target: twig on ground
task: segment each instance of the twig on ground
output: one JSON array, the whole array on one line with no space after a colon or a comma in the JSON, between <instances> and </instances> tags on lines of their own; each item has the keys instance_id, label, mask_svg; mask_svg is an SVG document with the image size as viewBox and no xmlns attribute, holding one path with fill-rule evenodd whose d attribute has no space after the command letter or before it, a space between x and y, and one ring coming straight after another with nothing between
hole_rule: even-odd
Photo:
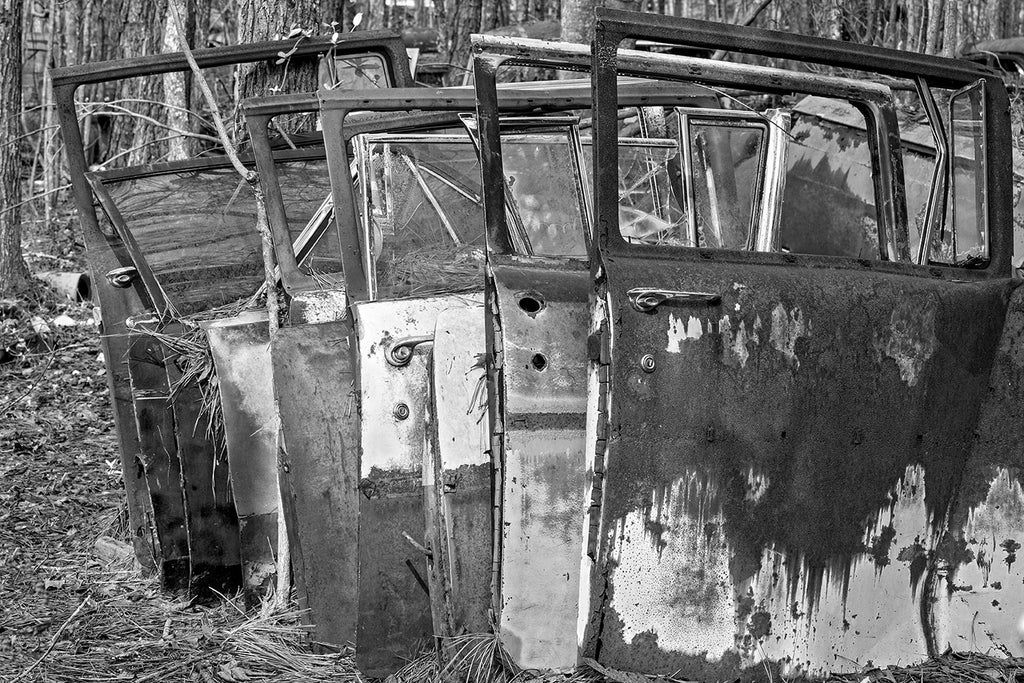
<instances>
[{"instance_id":1,"label":"twig on ground","mask_svg":"<svg viewBox=\"0 0 1024 683\"><path fill-rule=\"evenodd\" d=\"M41 380L45 375L52 363L55 357L57 352L60 347L55 346L50 353L46 364L38 375L33 381L31 385L20 395L1 408L0 409L0 418L5 415L18 403L32 393Z\"/></svg>"},{"instance_id":2,"label":"twig on ground","mask_svg":"<svg viewBox=\"0 0 1024 683\"><path fill-rule=\"evenodd\" d=\"M14 678L10 683L16 683L24 678L43 662L55 646L60 636L64 631L80 613L90 600L90 596L88 594L71 615L57 630L52 637L48 646L39 658L31 665Z\"/></svg>"}]
</instances>

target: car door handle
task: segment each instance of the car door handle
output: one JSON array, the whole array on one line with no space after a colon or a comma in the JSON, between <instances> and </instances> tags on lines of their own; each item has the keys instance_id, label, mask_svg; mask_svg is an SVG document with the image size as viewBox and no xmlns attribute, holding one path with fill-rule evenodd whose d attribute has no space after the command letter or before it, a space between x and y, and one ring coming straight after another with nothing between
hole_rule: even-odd
<instances>
[{"instance_id":1,"label":"car door handle","mask_svg":"<svg viewBox=\"0 0 1024 683\"><path fill-rule=\"evenodd\" d=\"M662 304L669 302L687 304L698 304L715 305L721 301L721 295L716 293L681 291L646 288L635 288L627 291L627 295L633 308L641 312L650 312Z\"/></svg>"},{"instance_id":2,"label":"car door handle","mask_svg":"<svg viewBox=\"0 0 1024 683\"><path fill-rule=\"evenodd\" d=\"M409 364L413 356L413 351L415 347L423 344L433 343L433 335L423 335L403 338L397 340L389 347L385 353L385 357L388 363L396 367L402 367Z\"/></svg>"}]
</instances>

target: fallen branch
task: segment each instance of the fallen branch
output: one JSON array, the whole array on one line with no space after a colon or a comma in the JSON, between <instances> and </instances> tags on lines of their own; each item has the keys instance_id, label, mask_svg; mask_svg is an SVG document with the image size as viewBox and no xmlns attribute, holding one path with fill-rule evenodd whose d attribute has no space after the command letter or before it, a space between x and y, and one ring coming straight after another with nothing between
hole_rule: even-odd
<instances>
[{"instance_id":1,"label":"fallen branch","mask_svg":"<svg viewBox=\"0 0 1024 683\"><path fill-rule=\"evenodd\" d=\"M90 600L90 596L87 595L80 605L62 625L58 629L54 634L48 646L41 656L31 665L14 678L10 683L16 683L23 679L37 667L41 664L54 648L59 637L80 613Z\"/></svg>"}]
</instances>

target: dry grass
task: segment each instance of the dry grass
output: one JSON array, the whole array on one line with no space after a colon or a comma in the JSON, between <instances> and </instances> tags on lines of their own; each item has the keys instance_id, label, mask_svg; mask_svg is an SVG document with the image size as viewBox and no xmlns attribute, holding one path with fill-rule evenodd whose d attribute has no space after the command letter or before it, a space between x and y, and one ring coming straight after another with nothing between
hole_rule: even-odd
<instances>
[{"instance_id":1,"label":"dry grass","mask_svg":"<svg viewBox=\"0 0 1024 683\"><path fill-rule=\"evenodd\" d=\"M245 613L241 597L226 598L214 607L195 606L162 592L155 579L143 577L129 555L106 566L87 580L84 599L54 634L51 647L38 655L27 677L9 679L63 682L133 681L140 683L148 681L356 681L360 679L346 654L316 655L305 646L306 630L299 622L300 613L293 610L273 612L267 603L263 609Z\"/></svg>"},{"instance_id":2,"label":"dry grass","mask_svg":"<svg viewBox=\"0 0 1024 683\"><path fill-rule=\"evenodd\" d=\"M483 268L484 255L478 247L444 244L383 258L377 263L379 288L390 296L431 296L447 294L460 294L483 290L484 283Z\"/></svg>"}]
</instances>

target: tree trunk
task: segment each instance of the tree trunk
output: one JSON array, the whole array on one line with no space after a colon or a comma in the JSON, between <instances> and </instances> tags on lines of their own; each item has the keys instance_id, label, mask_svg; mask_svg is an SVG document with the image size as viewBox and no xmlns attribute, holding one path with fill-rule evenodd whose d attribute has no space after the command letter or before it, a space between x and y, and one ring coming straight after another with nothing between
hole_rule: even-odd
<instances>
[{"instance_id":1,"label":"tree trunk","mask_svg":"<svg viewBox=\"0 0 1024 683\"><path fill-rule=\"evenodd\" d=\"M156 78L133 78L112 85L117 88L116 107L112 107L107 159L117 157L117 166L146 164L166 153L167 144L159 140L169 135L161 124L166 123L166 110L160 104L163 99L163 82ZM167 11L167 0L123 0L120 9L121 31L117 57L122 58L150 55L160 52L163 43L164 21ZM142 120L139 116L156 120L158 125ZM138 116L129 115L118 107L123 107ZM69 26L67 30L74 31L77 27Z\"/></svg>"},{"instance_id":2,"label":"tree trunk","mask_svg":"<svg viewBox=\"0 0 1024 683\"><path fill-rule=\"evenodd\" d=\"M926 47L926 53L934 55L938 53L940 31L942 23L943 4L943 0L928 0L928 17ZM956 0L949 0L952 2Z\"/></svg>"},{"instance_id":3,"label":"tree trunk","mask_svg":"<svg viewBox=\"0 0 1024 683\"><path fill-rule=\"evenodd\" d=\"M593 21L594 9L598 4L598 0L562 0L561 29L561 39L565 42L569 42L589 44L593 37Z\"/></svg>"},{"instance_id":4,"label":"tree trunk","mask_svg":"<svg viewBox=\"0 0 1024 683\"><path fill-rule=\"evenodd\" d=\"M959 3L953 0L947 0L945 10L943 36L943 56L950 57L955 56L959 41Z\"/></svg>"},{"instance_id":5,"label":"tree trunk","mask_svg":"<svg viewBox=\"0 0 1024 683\"><path fill-rule=\"evenodd\" d=\"M993 39L1008 37L1008 29L1010 25L1010 4L1009 0L995 0L992 16L990 18L989 25L988 38Z\"/></svg>"},{"instance_id":6,"label":"tree trunk","mask_svg":"<svg viewBox=\"0 0 1024 683\"><path fill-rule=\"evenodd\" d=\"M179 160L188 158L195 147L193 140L182 134L175 135L175 130L187 133L193 131L191 111L190 80L187 73L179 72L163 74L162 81L167 122L170 129L167 134L174 135L168 142L168 160ZM164 26L163 52L175 52L180 50L182 37L178 25L183 26L189 47L196 47L194 41L196 17L194 7L188 0L168 0Z\"/></svg>"},{"instance_id":7,"label":"tree trunk","mask_svg":"<svg viewBox=\"0 0 1024 683\"><path fill-rule=\"evenodd\" d=\"M238 43L263 41L286 37L293 28L306 30L317 36L322 31L323 18L338 10L338 0L292 0L288 2L267 2L263 0L244 0L239 4L238 25ZM255 96L269 95L279 91L286 92L306 92L318 89L316 60L305 60L301 65L287 59L283 65L250 64L239 65L236 80L236 101ZM297 116L275 122L283 129L290 132L310 127L307 116ZM379 22L380 16L373 19Z\"/></svg>"},{"instance_id":8,"label":"tree trunk","mask_svg":"<svg viewBox=\"0 0 1024 683\"><path fill-rule=\"evenodd\" d=\"M907 13L907 18L906 41L902 47L906 50L916 52L920 50L920 28L923 15L923 0L908 0Z\"/></svg>"},{"instance_id":9,"label":"tree trunk","mask_svg":"<svg viewBox=\"0 0 1024 683\"><path fill-rule=\"evenodd\" d=\"M23 0L0 0L0 147L3 151L0 155L0 295L11 295L27 284L28 274L22 255L20 218L21 184L20 169L21 161L19 136L22 104L22 36Z\"/></svg>"},{"instance_id":10,"label":"tree trunk","mask_svg":"<svg viewBox=\"0 0 1024 683\"><path fill-rule=\"evenodd\" d=\"M483 0L440 0L435 4L438 20L439 42L447 63L456 67L450 71L452 83L461 82L463 74L462 70L468 63L471 52L470 35L480 30Z\"/></svg>"}]
</instances>

